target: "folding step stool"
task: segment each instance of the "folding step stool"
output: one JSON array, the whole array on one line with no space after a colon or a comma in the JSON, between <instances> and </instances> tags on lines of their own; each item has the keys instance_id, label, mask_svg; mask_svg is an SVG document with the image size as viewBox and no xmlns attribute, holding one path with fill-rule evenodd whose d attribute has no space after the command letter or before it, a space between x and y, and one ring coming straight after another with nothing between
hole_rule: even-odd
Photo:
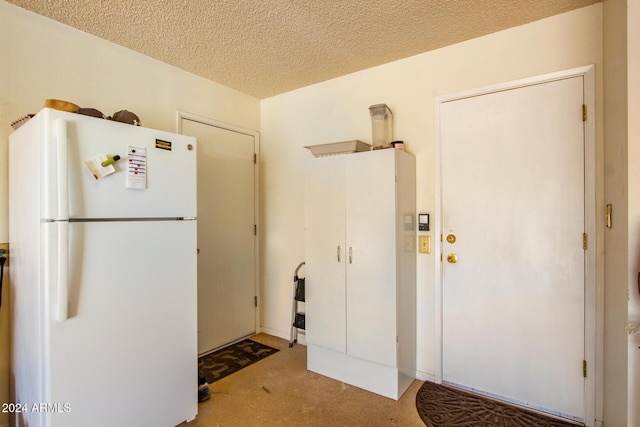
<instances>
[{"instance_id":1,"label":"folding step stool","mask_svg":"<svg viewBox=\"0 0 640 427\"><path fill-rule=\"evenodd\" d=\"M301 278L298 276L298 272L305 263L303 262L299 264L294 273L294 287L292 307L292 324L290 336L289 348L291 348L295 342L297 344L298 333L304 334L305 328L305 313L300 310L299 303L305 303L305 277Z\"/></svg>"}]
</instances>

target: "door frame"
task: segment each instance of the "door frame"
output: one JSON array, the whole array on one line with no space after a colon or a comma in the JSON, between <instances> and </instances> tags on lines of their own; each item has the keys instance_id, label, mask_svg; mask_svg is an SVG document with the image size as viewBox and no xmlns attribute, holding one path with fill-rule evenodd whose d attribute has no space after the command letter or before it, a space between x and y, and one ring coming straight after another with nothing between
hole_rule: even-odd
<instances>
[{"instance_id":1,"label":"door frame","mask_svg":"<svg viewBox=\"0 0 640 427\"><path fill-rule=\"evenodd\" d=\"M260 284L261 278L261 256L260 252L262 231L261 223L260 190L260 178L261 174L260 167L260 161L261 157L260 148L260 132L229 124L209 118L184 111L177 110L176 115L176 133L182 134L182 124L184 120L188 120L253 137L255 158L254 167L254 218L257 231L254 241L254 263L255 267L254 282L254 293L257 299L257 303L255 309L255 333L261 333L261 288Z\"/></svg>"},{"instance_id":2,"label":"door frame","mask_svg":"<svg viewBox=\"0 0 640 427\"><path fill-rule=\"evenodd\" d=\"M596 222L596 213L597 200L601 200L597 191L602 185L597 186L597 175L596 156L596 132L595 65L590 65L576 68L493 85L447 95L438 96L434 98L435 156L435 180L436 214L434 221L434 229L443 236L442 224L443 207L442 198L442 143L440 123L440 106L448 102L575 77L584 77L584 102L586 106L586 118L584 122L585 208L585 231L588 236L588 243L585 255L585 358L587 365L587 376L585 380L585 404L584 421L587 426L594 426L597 420L602 420L603 396L602 392L603 376L603 319L604 303L603 299L604 287L602 276L603 267L602 248L603 225ZM443 383L443 297L442 238L439 244L435 245L435 364L435 383Z\"/></svg>"}]
</instances>

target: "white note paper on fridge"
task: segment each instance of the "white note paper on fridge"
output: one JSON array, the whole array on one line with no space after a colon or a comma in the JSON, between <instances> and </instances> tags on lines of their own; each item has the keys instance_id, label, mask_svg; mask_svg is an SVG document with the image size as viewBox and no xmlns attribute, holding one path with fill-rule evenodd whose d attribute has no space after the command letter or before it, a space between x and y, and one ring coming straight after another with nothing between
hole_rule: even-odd
<instances>
[{"instance_id":1,"label":"white note paper on fridge","mask_svg":"<svg viewBox=\"0 0 640 427\"><path fill-rule=\"evenodd\" d=\"M146 148L135 147L133 146L128 146L128 152L126 184L126 188L141 189L146 189L147 181L147 152Z\"/></svg>"}]
</instances>

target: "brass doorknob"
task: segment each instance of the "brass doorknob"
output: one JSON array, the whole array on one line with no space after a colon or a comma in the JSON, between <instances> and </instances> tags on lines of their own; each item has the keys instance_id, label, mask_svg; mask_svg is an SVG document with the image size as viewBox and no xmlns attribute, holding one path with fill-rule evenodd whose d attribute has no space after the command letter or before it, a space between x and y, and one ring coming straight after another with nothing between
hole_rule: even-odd
<instances>
[{"instance_id":1,"label":"brass doorknob","mask_svg":"<svg viewBox=\"0 0 640 427\"><path fill-rule=\"evenodd\" d=\"M454 253L447 255L447 261L452 264L457 262L457 258L456 254L452 254Z\"/></svg>"}]
</instances>

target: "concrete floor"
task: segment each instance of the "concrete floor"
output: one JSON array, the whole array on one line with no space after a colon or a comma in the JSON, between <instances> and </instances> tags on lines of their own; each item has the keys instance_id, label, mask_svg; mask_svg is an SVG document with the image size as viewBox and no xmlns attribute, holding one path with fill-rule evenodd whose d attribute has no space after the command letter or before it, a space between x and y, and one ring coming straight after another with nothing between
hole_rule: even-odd
<instances>
[{"instance_id":1,"label":"concrete floor","mask_svg":"<svg viewBox=\"0 0 640 427\"><path fill-rule=\"evenodd\" d=\"M311 372L306 370L306 347L297 344L288 349L288 341L265 334L258 334L251 339L278 349L281 351L210 385L211 399L198 404L199 413L194 421L180 426L197 427L307 426L311 427L358 426L424 426L416 411L415 402L416 394L423 382L416 380L398 402Z\"/></svg>"}]
</instances>

